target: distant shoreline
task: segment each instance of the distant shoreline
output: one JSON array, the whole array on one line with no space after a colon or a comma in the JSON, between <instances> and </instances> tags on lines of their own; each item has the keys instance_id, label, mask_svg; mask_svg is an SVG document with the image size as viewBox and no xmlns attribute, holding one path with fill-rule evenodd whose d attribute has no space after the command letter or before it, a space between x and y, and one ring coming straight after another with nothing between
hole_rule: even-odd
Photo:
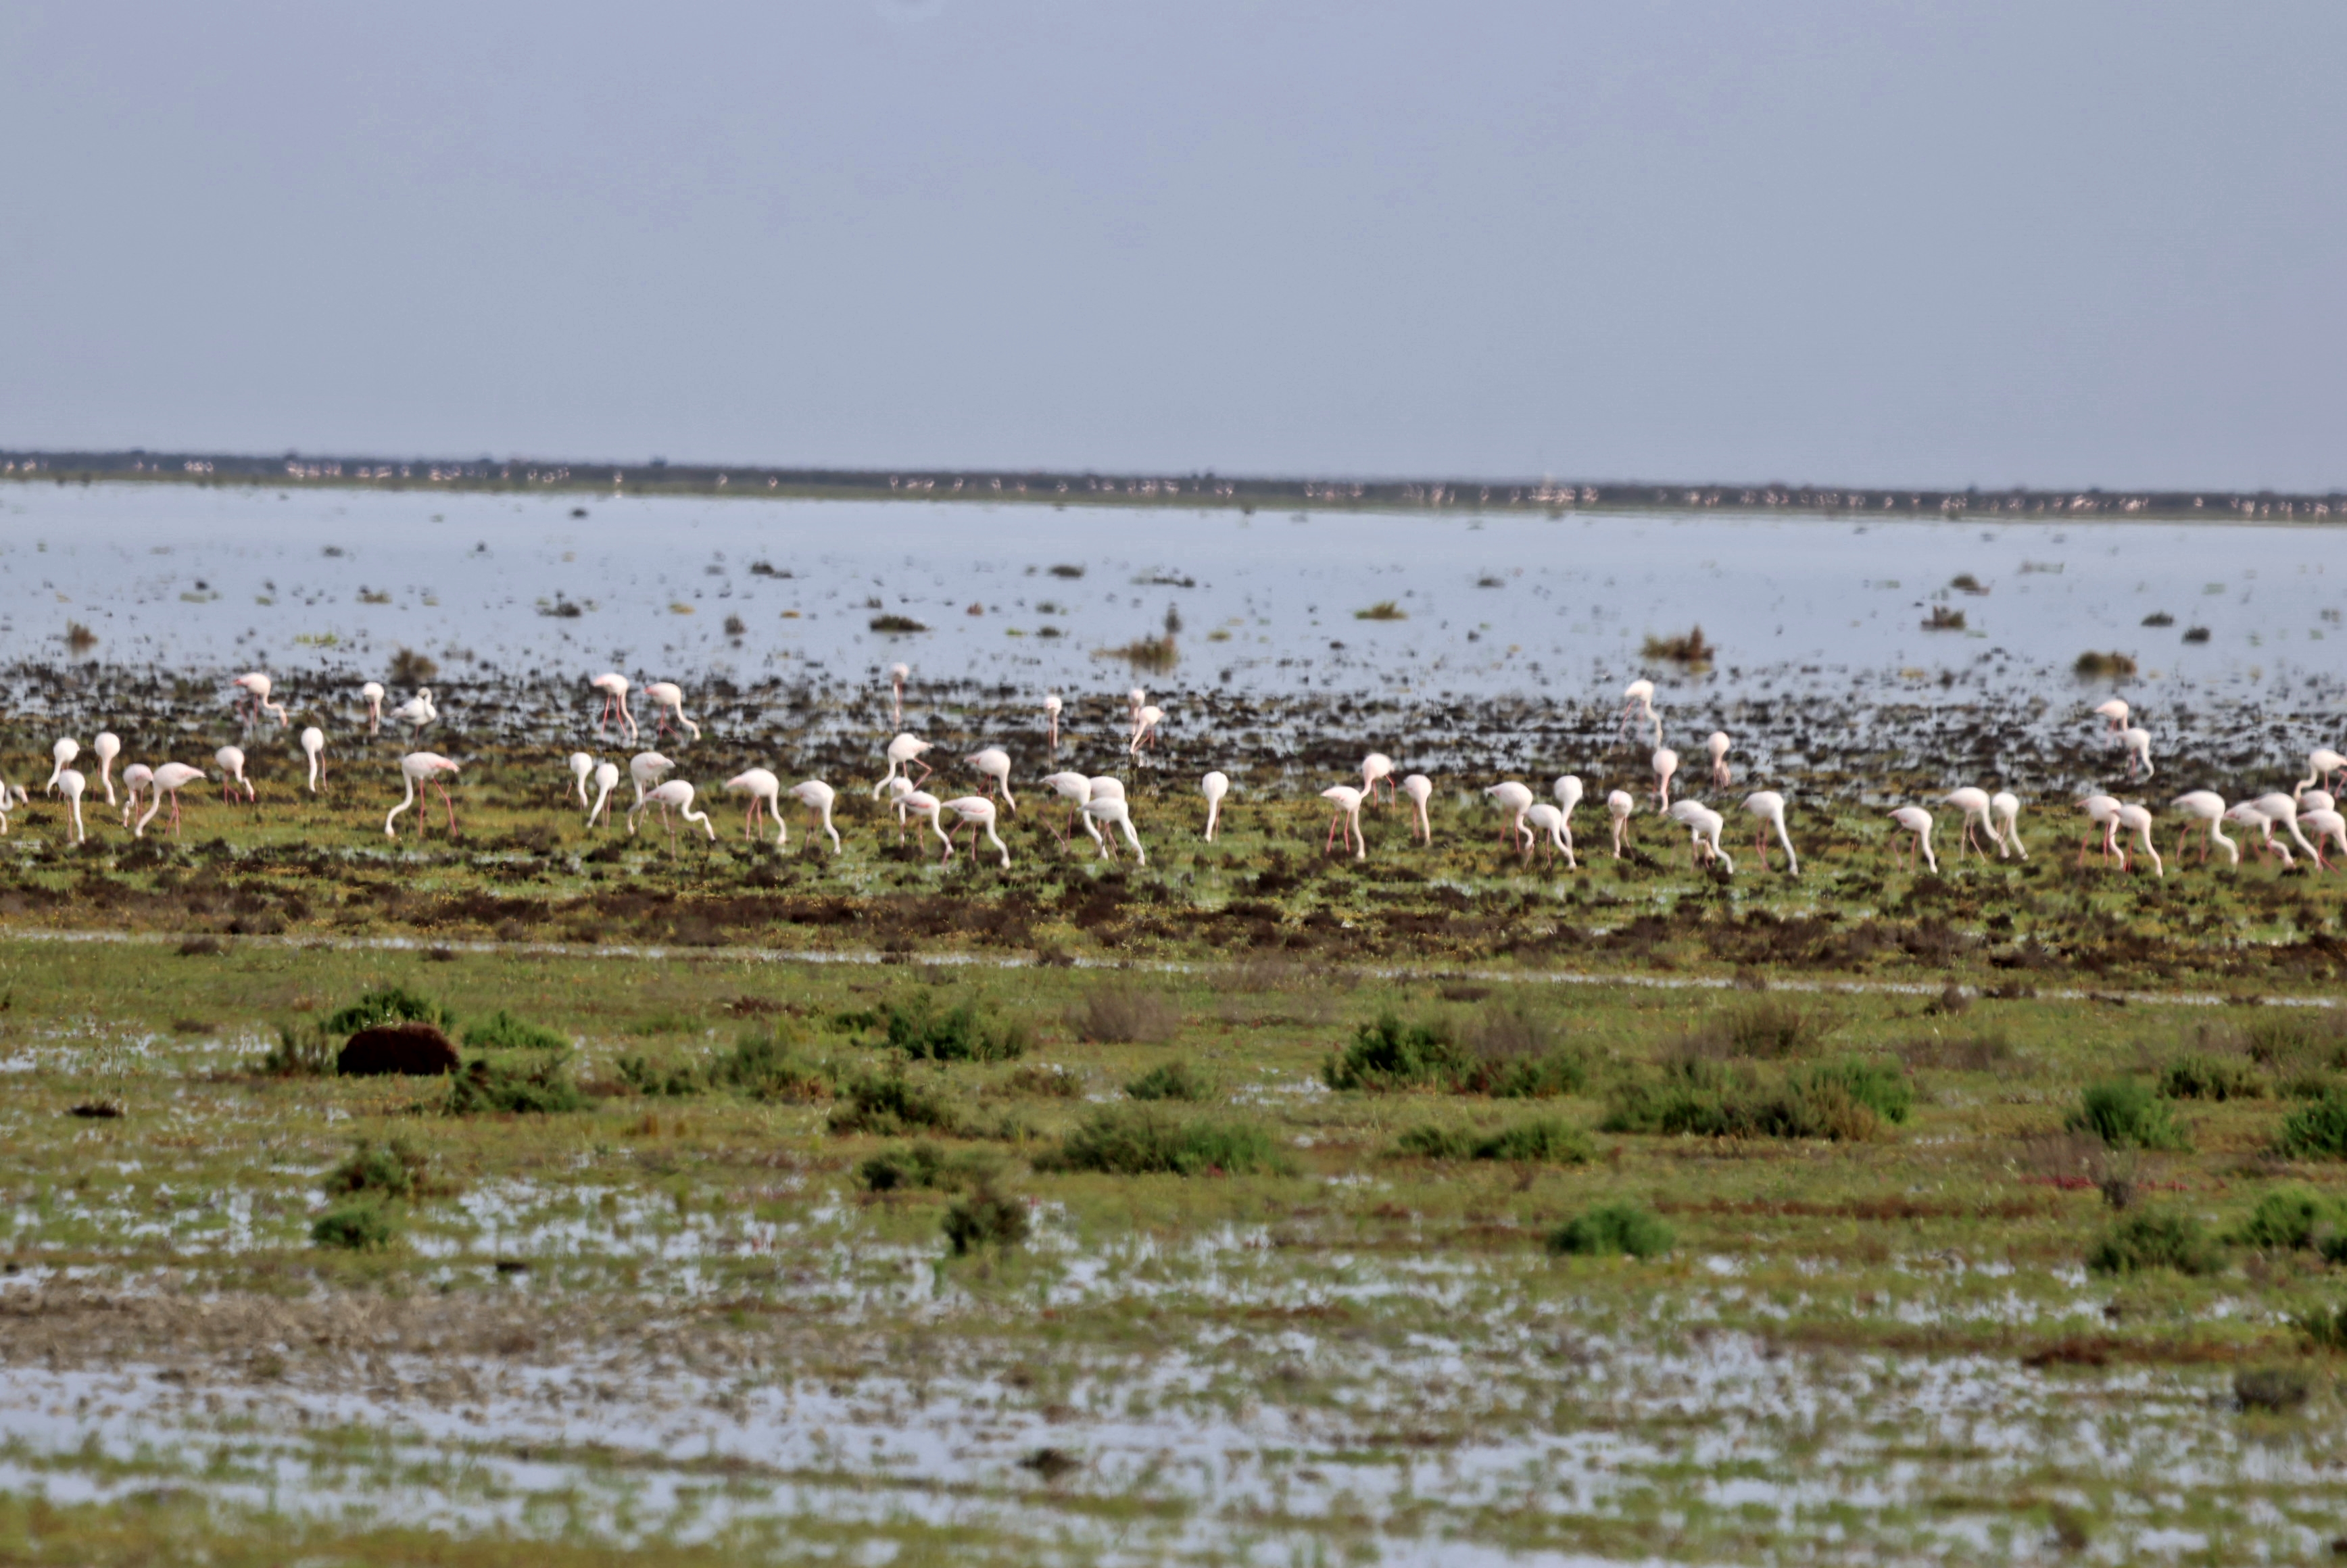
<instances>
[{"instance_id":1,"label":"distant shoreline","mask_svg":"<svg viewBox=\"0 0 2347 1568\"><path fill-rule=\"evenodd\" d=\"M0 479L20 483L140 483L479 493L621 494L843 500L906 499L1240 510L1327 508L1455 516L1687 511L1850 517L2328 523L2347 521L2347 492L1969 489L1555 480L1365 480L1040 470L815 468L740 466L561 462L522 458L457 460L184 452L0 450Z\"/></svg>"}]
</instances>

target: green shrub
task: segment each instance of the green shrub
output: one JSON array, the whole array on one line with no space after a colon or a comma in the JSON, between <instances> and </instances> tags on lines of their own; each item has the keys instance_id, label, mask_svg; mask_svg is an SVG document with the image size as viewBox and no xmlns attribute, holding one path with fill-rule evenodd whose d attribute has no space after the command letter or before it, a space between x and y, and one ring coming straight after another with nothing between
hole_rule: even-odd
<instances>
[{"instance_id":1,"label":"green shrub","mask_svg":"<svg viewBox=\"0 0 2347 1568\"><path fill-rule=\"evenodd\" d=\"M1812 1053L1840 1024L1840 1018L1825 1009L1771 997L1719 1010L1703 1020L1686 1041L1697 1053L1756 1060L1778 1060Z\"/></svg>"},{"instance_id":2,"label":"green shrub","mask_svg":"<svg viewBox=\"0 0 2347 1568\"><path fill-rule=\"evenodd\" d=\"M620 1057L616 1069L621 1080L641 1094L650 1097L685 1097L701 1093L707 1088L702 1070L695 1064L657 1061L638 1053Z\"/></svg>"},{"instance_id":3,"label":"green shrub","mask_svg":"<svg viewBox=\"0 0 2347 1568\"><path fill-rule=\"evenodd\" d=\"M370 989L354 1003L327 1017L320 1027L325 1034L346 1036L377 1025L412 1021L428 1023L446 1032L456 1030L456 1016L441 1003L395 986Z\"/></svg>"},{"instance_id":4,"label":"green shrub","mask_svg":"<svg viewBox=\"0 0 2347 1568\"><path fill-rule=\"evenodd\" d=\"M1554 1118L1538 1118L1484 1134L1463 1129L1425 1125L1405 1132L1397 1142L1396 1153L1445 1161L1470 1159L1526 1163L1584 1163L1594 1153L1585 1132Z\"/></svg>"},{"instance_id":5,"label":"green shrub","mask_svg":"<svg viewBox=\"0 0 2347 1568\"><path fill-rule=\"evenodd\" d=\"M429 1164L428 1154L398 1137L379 1144L364 1139L357 1143L351 1155L328 1173L323 1184L324 1192L332 1197L372 1193L388 1200L414 1196L426 1182Z\"/></svg>"},{"instance_id":6,"label":"green shrub","mask_svg":"<svg viewBox=\"0 0 2347 1568\"><path fill-rule=\"evenodd\" d=\"M448 1114L568 1112L586 1108L588 1101L569 1076L567 1053L533 1052L520 1062L486 1056L470 1058L452 1078L443 1109Z\"/></svg>"},{"instance_id":7,"label":"green shrub","mask_svg":"<svg viewBox=\"0 0 2347 1568\"><path fill-rule=\"evenodd\" d=\"M2165 1268L2193 1275L2211 1274L2222 1266L2221 1252L2205 1235L2200 1224L2188 1214L2171 1211L2139 1211L2119 1219L2095 1245L2086 1257L2087 1267L2096 1273L2126 1274Z\"/></svg>"},{"instance_id":8,"label":"green shrub","mask_svg":"<svg viewBox=\"0 0 2347 1568\"><path fill-rule=\"evenodd\" d=\"M517 1018L507 1010L500 1009L463 1031L464 1045L477 1050L569 1050L573 1041L553 1030Z\"/></svg>"},{"instance_id":9,"label":"green shrub","mask_svg":"<svg viewBox=\"0 0 2347 1568\"><path fill-rule=\"evenodd\" d=\"M1157 1066L1126 1082L1123 1089L1128 1098L1137 1101L1170 1101L1200 1102L1215 1098L1215 1086L1209 1077L1185 1061L1178 1061Z\"/></svg>"},{"instance_id":10,"label":"green shrub","mask_svg":"<svg viewBox=\"0 0 2347 1568\"><path fill-rule=\"evenodd\" d=\"M2189 1140L2171 1121L2170 1108L2143 1084L2132 1080L2116 1080L2087 1087L2082 1093L2080 1104L2064 1122L2065 1131L2088 1132L2113 1148L2183 1151L2190 1148Z\"/></svg>"},{"instance_id":11,"label":"green shrub","mask_svg":"<svg viewBox=\"0 0 2347 1568\"><path fill-rule=\"evenodd\" d=\"M1039 1168L1122 1174L1170 1173L1184 1175L1207 1174L1286 1173L1293 1165L1266 1130L1253 1123L1201 1119L1185 1121L1154 1105L1121 1105L1102 1107L1066 1137L1060 1148L1037 1163Z\"/></svg>"},{"instance_id":12,"label":"green shrub","mask_svg":"<svg viewBox=\"0 0 2347 1568\"><path fill-rule=\"evenodd\" d=\"M834 1134L863 1133L882 1136L899 1136L924 1130L951 1135L961 1129L961 1118L954 1107L940 1094L915 1084L897 1072L884 1075L866 1074L852 1081L844 1088L843 1103L829 1115L828 1127Z\"/></svg>"},{"instance_id":13,"label":"green shrub","mask_svg":"<svg viewBox=\"0 0 2347 1568\"><path fill-rule=\"evenodd\" d=\"M2157 1093L2166 1098L2217 1101L2263 1098L2267 1091L2265 1081L2250 1062L2238 1059L2196 1052L2188 1053L2169 1063L2161 1075Z\"/></svg>"},{"instance_id":14,"label":"green shrub","mask_svg":"<svg viewBox=\"0 0 2347 1568\"><path fill-rule=\"evenodd\" d=\"M1732 1073L1716 1062L1682 1059L1666 1064L1658 1075L1624 1083L1614 1091L1599 1130L1629 1133L1724 1135L1738 1131L1741 1118L1730 1112L1730 1102L1751 1092L1748 1075Z\"/></svg>"},{"instance_id":15,"label":"green shrub","mask_svg":"<svg viewBox=\"0 0 2347 1568\"><path fill-rule=\"evenodd\" d=\"M1570 1220L1549 1235L1548 1250L1561 1255L1629 1255L1645 1259L1668 1252L1676 1241L1673 1230L1658 1216L1636 1204L1622 1203L1596 1206Z\"/></svg>"},{"instance_id":16,"label":"green shrub","mask_svg":"<svg viewBox=\"0 0 2347 1568\"><path fill-rule=\"evenodd\" d=\"M1852 1056L1794 1071L1788 1078L1788 1088L1793 1094L1807 1094L1828 1089L1839 1089L1852 1101L1871 1110L1885 1122L1903 1125L1911 1112L1913 1101L1912 1086L1903 1070L1897 1065Z\"/></svg>"},{"instance_id":17,"label":"green shrub","mask_svg":"<svg viewBox=\"0 0 2347 1568\"><path fill-rule=\"evenodd\" d=\"M2293 1157L2347 1158L2347 1093L2334 1090L2319 1099L2301 1102L2285 1117L2278 1140L2280 1152Z\"/></svg>"},{"instance_id":18,"label":"green shrub","mask_svg":"<svg viewBox=\"0 0 2347 1568\"><path fill-rule=\"evenodd\" d=\"M1353 1042L1330 1057L1323 1073L1331 1089L1380 1091L1422 1087L1448 1087L1471 1065L1467 1056L1439 1025L1422 1022L1406 1025L1391 1011L1381 1014L1374 1022L1358 1026Z\"/></svg>"},{"instance_id":19,"label":"green shrub","mask_svg":"<svg viewBox=\"0 0 2347 1568\"><path fill-rule=\"evenodd\" d=\"M2310 1341L2314 1348L2332 1351L2347 1350L2347 1304L2336 1308L2319 1308L2314 1312L2294 1317L2292 1323Z\"/></svg>"},{"instance_id":20,"label":"green shrub","mask_svg":"<svg viewBox=\"0 0 2347 1568\"><path fill-rule=\"evenodd\" d=\"M978 1003L966 1001L940 1012L933 994L922 990L905 1002L889 1002L884 1009L887 1044L909 1060L989 1061L1013 1060L1024 1053L1028 1044L1027 1031L1018 1023L995 1019Z\"/></svg>"},{"instance_id":21,"label":"green shrub","mask_svg":"<svg viewBox=\"0 0 2347 1568\"><path fill-rule=\"evenodd\" d=\"M314 1245L356 1251L379 1250L389 1245L397 1236L396 1222L383 1204L368 1200L337 1205L320 1215L313 1223L310 1235Z\"/></svg>"},{"instance_id":22,"label":"green shrub","mask_svg":"<svg viewBox=\"0 0 2347 1568\"><path fill-rule=\"evenodd\" d=\"M2335 1261L2347 1255L2347 1204L2304 1188L2282 1188L2266 1194L2231 1239L2241 1245L2274 1250L2314 1249Z\"/></svg>"},{"instance_id":23,"label":"green shrub","mask_svg":"<svg viewBox=\"0 0 2347 1568\"><path fill-rule=\"evenodd\" d=\"M2236 1369L2233 1381L2236 1408L2244 1410L2256 1410L2276 1414L2292 1410L2305 1403L2311 1390L2311 1378L2303 1368L2286 1367Z\"/></svg>"},{"instance_id":24,"label":"green shrub","mask_svg":"<svg viewBox=\"0 0 2347 1568\"><path fill-rule=\"evenodd\" d=\"M1884 1121L1903 1121L1911 1105L1912 1092L1901 1070L1854 1058L1795 1072L1780 1084L1768 1085L1752 1068L1733 1069L1699 1058L1682 1058L1666 1065L1659 1076L1626 1084L1615 1092L1600 1131L1723 1137L1863 1141L1879 1135Z\"/></svg>"},{"instance_id":25,"label":"green shrub","mask_svg":"<svg viewBox=\"0 0 2347 1568\"><path fill-rule=\"evenodd\" d=\"M711 1084L732 1089L759 1101L803 1103L829 1097L836 1076L828 1066L808 1061L798 1054L794 1042L781 1031L746 1030L729 1051L719 1052L709 1063L706 1075Z\"/></svg>"},{"instance_id":26,"label":"green shrub","mask_svg":"<svg viewBox=\"0 0 2347 1568\"><path fill-rule=\"evenodd\" d=\"M335 1072L339 1049L320 1028L282 1023L278 1028L279 1043L263 1061L262 1071L276 1077L332 1076Z\"/></svg>"},{"instance_id":27,"label":"green shrub","mask_svg":"<svg viewBox=\"0 0 2347 1568\"><path fill-rule=\"evenodd\" d=\"M981 1150L950 1153L927 1140L879 1152L858 1163L857 1179L867 1191L881 1192L919 1189L957 1190L987 1186L1000 1173L1002 1163L993 1153Z\"/></svg>"},{"instance_id":28,"label":"green shrub","mask_svg":"<svg viewBox=\"0 0 2347 1568\"><path fill-rule=\"evenodd\" d=\"M1397 1140L1395 1153L1399 1155L1440 1161L1457 1161L1473 1158L1479 1137L1472 1130L1429 1123L1409 1130Z\"/></svg>"},{"instance_id":29,"label":"green shrub","mask_svg":"<svg viewBox=\"0 0 2347 1568\"><path fill-rule=\"evenodd\" d=\"M984 1184L968 1195L953 1202L943 1219L943 1230L955 1255L965 1255L983 1245L1010 1246L1025 1240L1030 1229L1030 1214L1025 1201Z\"/></svg>"}]
</instances>

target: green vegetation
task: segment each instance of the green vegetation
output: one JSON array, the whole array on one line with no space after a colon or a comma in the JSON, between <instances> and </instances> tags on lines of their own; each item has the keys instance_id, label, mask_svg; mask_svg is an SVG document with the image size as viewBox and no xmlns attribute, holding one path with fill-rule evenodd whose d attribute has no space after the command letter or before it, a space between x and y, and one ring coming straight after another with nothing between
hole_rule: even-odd
<instances>
[{"instance_id":1,"label":"green vegetation","mask_svg":"<svg viewBox=\"0 0 2347 1568\"><path fill-rule=\"evenodd\" d=\"M2162 1072L2157 1091L2166 1098L2218 1101L2261 1098L2267 1093L2266 1081L2251 1063L2239 1059L2193 1051L2176 1059Z\"/></svg>"},{"instance_id":2,"label":"green vegetation","mask_svg":"<svg viewBox=\"0 0 2347 1568\"><path fill-rule=\"evenodd\" d=\"M1294 1166L1263 1126L1249 1122L1179 1118L1149 1105L1102 1107L1069 1133L1058 1150L1037 1161L1038 1169L1122 1174L1241 1175L1262 1172L1283 1174Z\"/></svg>"},{"instance_id":3,"label":"green vegetation","mask_svg":"<svg viewBox=\"0 0 2347 1568\"><path fill-rule=\"evenodd\" d=\"M1397 1153L1435 1160L1486 1160L1573 1164L1586 1163L1593 1156L1594 1149L1587 1133L1555 1118L1535 1118L1486 1134L1455 1127L1424 1125L1405 1132L1396 1143Z\"/></svg>"},{"instance_id":4,"label":"green vegetation","mask_svg":"<svg viewBox=\"0 0 2347 1568\"><path fill-rule=\"evenodd\" d=\"M353 1251L375 1251L389 1246L398 1236L398 1226L386 1205L374 1200L343 1204L322 1213L311 1228L311 1238L317 1246Z\"/></svg>"},{"instance_id":5,"label":"green vegetation","mask_svg":"<svg viewBox=\"0 0 2347 1568\"><path fill-rule=\"evenodd\" d=\"M1559 1255L1601 1256L1618 1255L1648 1258L1661 1255L1671 1250L1677 1240L1671 1227L1649 1211L1634 1204L1618 1203L1599 1205L1573 1217L1549 1235L1548 1250Z\"/></svg>"},{"instance_id":6,"label":"green vegetation","mask_svg":"<svg viewBox=\"0 0 2347 1568\"><path fill-rule=\"evenodd\" d=\"M2175 1151L2190 1147L2188 1137L2172 1122L2170 1108L2144 1085L2135 1080L2116 1080L2091 1085L2083 1091L2078 1104L2064 1121L2065 1129L2096 1136L2111 1148Z\"/></svg>"},{"instance_id":7,"label":"green vegetation","mask_svg":"<svg viewBox=\"0 0 2347 1568\"><path fill-rule=\"evenodd\" d=\"M1793 1069L1780 1080L1769 1081L1754 1069L1731 1067L1700 1058L1682 1057L1666 1065L1660 1073L1624 1084L1614 1094L1600 1127L1601 1131L1722 1137L1862 1141L1881 1136L1885 1124L1905 1122L1912 1108L1912 1089L1901 1068L1857 1058Z\"/></svg>"},{"instance_id":8,"label":"green vegetation","mask_svg":"<svg viewBox=\"0 0 2347 1568\"><path fill-rule=\"evenodd\" d=\"M589 1102L569 1075L567 1054L540 1052L522 1061L486 1056L471 1058L450 1078L442 1108L445 1113L456 1116L499 1113L555 1113L584 1110Z\"/></svg>"},{"instance_id":9,"label":"green vegetation","mask_svg":"<svg viewBox=\"0 0 2347 1568\"><path fill-rule=\"evenodd\" d=\"M2347 1158L2347 1091L2332 1089L2319 1098L2297 1106L2287 1114L2277 1140L2280 1152L2292 1157L2337 1159Z\"/></svg>"},{"instance_id":10,"label":"green vegetation","mask_svg":"<svg viewBox=\"0 0 2347 1568\"><path fill-rule=\"evenodd\" d=\"M1204 1102L1216 1097L1214 1085L1208 1076L1186 1061L1177 1061L1155 1066L1124 1083L1124 1093L1133 1100Z\"/></svg>"},{"instance_id":11,"label":"green vegetation","mask_svg":"<svg viewBox=\"0 0 2347 1568\"><path fill-rule=\"evenodd\" d=\"M428 1023L448 1033L456 1028L456 1014L439 1002L397 985L368 990L356 1001L329 1015L319 1027L328 1035L346 1036L379 1025L412 1022Z\"/></svg>"},{"instance_id":12,"label":"green vegetation","mask_svg":"<svg viewBox=\"0 0 2347 1568\"><path fill-rule=\"evenodd\" d=\"M528 1050L569 1051L574 1042L556 1030L520 1020L501 1008L478 1022L464 1029L463 1044L474 1050Z\"/></svg>"},{"instance_id":13,"label":"green vegetation","mask_svg":"<svg viewBox=\"0 0 2347 1568\"><path fill-rule=\"evenodd\" d=\"M2087 1268L2097 1274L2132 1274L2162 1268L2188 1275L2215 1274L2224 1266L2221 1251L2192 1215L2171 1210L2134 1212L2124 1215L2111 1226L2086 1255Z\"/></svg>"},{"instance_id":14,"label":"green vegetation","mask_svg":"<svg viewBox=\"0 0 2347 1568\"><path fill-rule=\"evenodd\" d=\"M887 1003L883 1014L887 1044L909 1061L983 1062L1014 1060L1025 1052L1030 1037L1023 1025L994 1016L978 1003L967 1000L941 1009L933 992L922 989L905 1001Z\"/></svg>"}]
</instances>

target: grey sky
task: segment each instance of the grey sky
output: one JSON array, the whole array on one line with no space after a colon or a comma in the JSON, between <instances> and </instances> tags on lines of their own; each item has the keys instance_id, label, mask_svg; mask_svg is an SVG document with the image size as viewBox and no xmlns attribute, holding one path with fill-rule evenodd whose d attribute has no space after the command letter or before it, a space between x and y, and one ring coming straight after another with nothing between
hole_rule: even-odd
<instances>
[{"instance_id":1,"label":"grey sky","mask_svg":"<svg viewBox=\"0 0 2347 1568\"><path fill-rule=\"evenodd\" d=\"M2334 4L1701 5L1030 4L1019 0L712 5L138 5L17 2L0 13L0 141L14 150L0 210L0 443L885 464L2014 484L2321 487L2344 484L2347 8Z\"/></svg>"}]
</instances>

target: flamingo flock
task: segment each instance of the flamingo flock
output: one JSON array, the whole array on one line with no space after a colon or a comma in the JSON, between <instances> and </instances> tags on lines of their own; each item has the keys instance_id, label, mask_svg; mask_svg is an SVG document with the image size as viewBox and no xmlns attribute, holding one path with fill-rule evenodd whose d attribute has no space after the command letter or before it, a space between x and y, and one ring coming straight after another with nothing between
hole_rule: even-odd
<instances>
[{"instance_id":1,"label":"flamingo flock","mask_svg":"<svg viewBox=\"0 0 2347 1568\"><path fill-rule=\"evenodd\" d=\"M2182 823L2172 850L2161 854L2153 806L2096 792L2076 802L2086 822L2076 859L2164 876L2198 843L2199 866L2222 850L2228 866L2241 863L2241 830L2260 859L2292 869L2302 856L2320 871L2347 866L2347 822L2332 790L2347 787L2347 753L2323 746L2309 753L2306 775L2291 787L2231 803L2207 788L2185 792L2167 803ZM885 768L869 793L923 844L937 840L939 864L979 859L981 837L999 867L1012 860L1000 826L1018 811L1010 752L987 744L959 758L978 790L946 799L931 792L933 742L899 727L880 751ZM2022 800L2011 791L1964 784L1929 802L1901 804L1888 812L1893 865L1939 874L1933 804L1955 812L1954 861L2027 860L2019 828ZM1646 749L1653 812L1684 833L1690 867L1734 876L1725 810L1686 793L1650 680L1624 688L1615 741ZM457 817L449 783L462 764L418 744L441 715L431 690L421 687L386 712L386 688L370 681L357 690L370 737L388 720L405 730L407 749L396 758L402 795L384 815L385 836L397 838L404 814L419 835L440 815L453 835ZM1431 845L1433 780L1372 749L1351 779L1318 790L1332 811L1320 852L1364 862L1371 856L1363 811L1406 802L1409 842ZM1590 791L1577 774L1555 777L1545 800L1520 779L1483 784L1503 852L1523 864L1583 870L1572 819ZM215 774L178 761L126 764L116 789L120 737L102 731L88 748L106 802L136 837L167 812L170 832L181 831L181 790ZM1065 847L1080 825L1103 858L1119 858L1119 837L1143 866L1149 862L1123 781L1061 768L1036 781L1066 806L1064 819L1042 825ZM833 784L812 777L786 787L776 771L754 765L723 782L723 794L744 797L743 837L788 847L785 798L806 809L809 830L843 853ZM596 737L642 743L631 692L651 704L654 740L701 741L682 685L610 671L589 679ZM624 815L632 836L647 811L659 815L674 854L680 825L719 838L692 782L670 778L676 762L645 749L626 759L634 797ZM1801 875L1783 792L1761 789L1741 797L1758 866L1772 871L1772 838L1788 876ZM2096 705L2102 742L2122 753L2128 784L2153 779L2152 734L2123 698ZM621 767L582 750L567 756L568 791L590 828L609 823ZM82 802L91 787L77 737L58 738L43 793L62 802L71 843L88 839ZM248 740L273 719L278 736L291 729L291 711L269 673L251 671L231 680L232 712ZM1137 766L1159 753L1168 712L1138 686L1127 692L1122 753ZM246 750L230 743L211 754L224 804L260 804ZM1640 796L1618 786L1604 795L1614 859L1628 857ZM1732 794L1734 737L1717 730L1705 738L1702 784L1723 796ZM1200 778L1204 842L1215 842L1234 785L1229 774L1211 769ZM328 731L314 723L298 732L310 794L324 785ZM1051 753L1058 753L1064 700L1054 692L1041 702ZM889 667L891 719L901 727L909 667ZM31 792L0 783L0 834Z\"/></svg>"}]
</instances>

